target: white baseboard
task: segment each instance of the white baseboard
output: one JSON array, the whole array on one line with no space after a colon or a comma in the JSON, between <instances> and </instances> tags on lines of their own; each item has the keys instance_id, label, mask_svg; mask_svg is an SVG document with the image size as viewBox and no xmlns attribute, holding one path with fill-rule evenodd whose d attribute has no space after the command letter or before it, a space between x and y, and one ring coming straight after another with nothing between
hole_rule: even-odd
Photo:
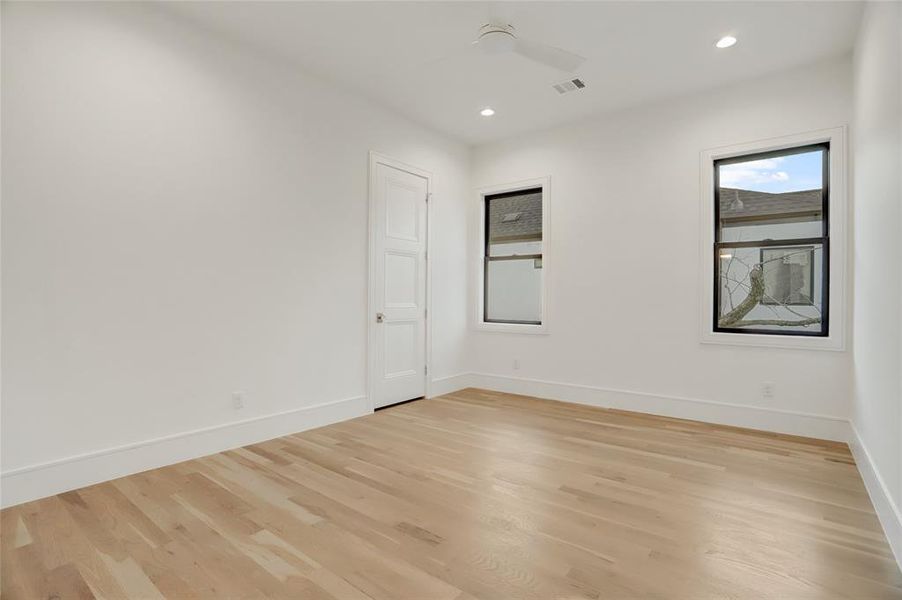
<instances>
[{"instance_id":1,"label":"white baseboard","mask_svg":"<svg viewBox=\"0 0 902 600\"><path fill-rule=\"evenodd\" d=\"M153 439L14 469L0 474L0 505L6 507L144 471L196 458L361 416L370 412L365 397L355 397L291 410Z\"/></svg>"},{"instance_id":2,"label":"white baseboard","mask_svg":"<svg viewBox=\"0 0 902 600\"><path fill-rule=\"evenodd\" d=\"M850 436L849 425L847 418L697 399L604 388L586 385L565 383L482 373L471 373L465 378L467 384L473 387L608 408L613 408L651 414L768 431L836 441L847 442Z\"/></svg>"},{"instance_id":3,"label":"white baseboard","mask_svg":"<svg viewBox=\"0 0 902 600\"><path fill-rule=\"evenodd\" d=\"M434 397L454 392L468 387L472 387L470 381L470 373L462 373L455 375L441 378L433 379L430 384L430 397Z\"/></svg>"},{"instance_id":4,"label":"white baseboard","mask_svg":"<svg viewBox=\"0 0 902 600\"><path fill-rule=\"evenodd\" d=\"M584 404L825 439L848 442L878 516L897 560L902 568L902 512L894 502L857 432L845 419L837 417L622 390L481 373L462 373L431 380L431 396L437 396L472 387ZM163 437L19 468L0 474L0 506L7 507L101 482L361 416L370 413L365 397L360 396L311 406Z\"/></svg>"},{"instance_id":5,"label":"white baseboard","mask_svg":"<svg viewBox=\"0 0 902 600\"><path fill-rule=\"evenodd\" d=\"M432 382L435 396L470 387L590 405L756 429L848 443L874 507L897 562L902 570L902 511L894 501L853 425L842 417L814 414L688 398L661 395L483 373L465 373Z\"/></svg>"},{"instance_id":6,"label":"white baseboard","mask_svg":"<svg viewBox=\"0 0 902 600\"><path fill-rule=\"evenodd\" d=\"M583 404L762 430L843 442L847 442L899 567L902 569L902 511L894 501L853 425L841 417L742 405L737 405L705 400L651 394L647 393L481 373L470 373L448 378L446 393L467 387L471 387Z\"/></svg>"},{"instance_id":7,"label":"white baseboard","mask_svg":"<svg viewBox=\"0 0 902 600\"><path fill-rule=\"evenodd\" d=\"M856 428L852 423L849 445L857 466L883 529L900 569L902 569L902 511L894 501L867 449L860 437Z\"/></svg>"}]
</instances>

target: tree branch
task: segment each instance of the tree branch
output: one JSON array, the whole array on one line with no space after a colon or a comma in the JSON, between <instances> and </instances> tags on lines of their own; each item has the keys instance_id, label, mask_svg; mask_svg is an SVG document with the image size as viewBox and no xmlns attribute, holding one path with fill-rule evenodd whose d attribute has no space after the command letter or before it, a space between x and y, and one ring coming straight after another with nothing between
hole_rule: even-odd
<instances>
[{"instance_id":1,"label":"tree branch","mask_svg":"<svg viewBox=\"0 0 902 600\"><path fill-rule=\"evenodd\" d=\"M820 317L813 317L802 320L795 321L789 320L769 319L741 321L737 322L731 325L733 327L764 326L805 326L820 323L821 319Z\"/></svg>"},{"instance_id":2,"label":"tree branch","mask_svg":"<svg viewBox=\"0 0 902 600\"><path fill-rule=\"evenodd\" d=\"M748 296L740 304L724 315L719 318L718 322L721 327L730 327L737 328L753 326L805 326L820 323L822 317L812 317L799 320L771 319L743 320L746 315L759 304L765 295L765 286L762 266L760 264L753 266L749 273L750 284Z\"/></svg>"},{"instance_id":3,"label":"tree branch","mask_svg":"<svg viewBox=\"0 0 902 600\"><path fill-rule=\"evenodd\" d=\"M754 307L758 305L764 294L764 281L762 269L756 265L750 271L750 287L749 292L745 299L732 310L719 318L719 325L722 327L729 327L733 326L744 318Z\"/></svg>"}]
</instances>

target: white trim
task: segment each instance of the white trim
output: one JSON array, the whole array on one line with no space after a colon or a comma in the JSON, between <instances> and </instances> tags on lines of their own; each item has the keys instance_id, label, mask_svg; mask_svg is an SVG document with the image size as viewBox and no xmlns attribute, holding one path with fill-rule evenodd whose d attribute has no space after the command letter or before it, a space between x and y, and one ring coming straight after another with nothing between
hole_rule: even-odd
<instances>
[{"instance_id":1,"label":"white trim","mask_svg":"<svg viewBox=\"0 0 902 600\"><path fill-rule=\"evenodd\" d=\"M846 233L847 225L850 221L846 174L848 166L845 126L705 150L700 153L700 235L699 324L700 342L705 343L780 348L843 351L845 347L848 307L845 299L848 295L846 275L848 260ZM712 324L713 304L713 265L711 259L714 237L713 161L718 159L818 143L831 142L829 178L830 278L829 302L830 334L826 337L812 337L781 335L764 335L714 332Z\"/></svg>"},{"instance_id":2,"label":"white trim","mask_svg":"<svg viewBox=\"0 0 902 600\"><path fill-rule=\"evenodd\" d=\"M849 445L857 466L890 546L894 554L897 563L902 570L902 511L894 501L886 485L861 438L853 422L850 426L851 432Z\"/></svg>"},{"instance_id":3,"label":"white trim","mask_svg":"<svg viewBox=\"0 0 902 600\"><path fill-rule=\"evenodd\" d=\"M468 387L472 387L470 381L470 373L460 373L460 374L434 379L431 382L431 391L430 398L455 392Z\"/></svg>"},{"instance_id":4,"label":"white trim","mask_svg":"<svg viewBox=\"0 0 902 600\"><path fill-rule=\"evenodd\" d=\"M482 321L479 317L483 314L482 307L482 302L481 300L476 312L477 318L475 325L476 330L482 332L511 333L516 334L539 335L547 335L550 333L544 315L543 316L543 324L539 325L519 323L495 323ZM545 268L544 255L543 253L543 271ZM480 280L482 276L480 272Z\"/></svg>"},{"instance_id":5,"label":"white trim","mask_svg":"<svg viewBox=\"0 0 902 600\"><path fill-rule=\"evenodd\" d=\"M475 267L475 286L476 294L473 320L476 331L487 332L545 335L549 333L550 301L548 272L551 261L551 176L530 179L483 187L477 190L474 217L477 247ZM484 274L485 218L484 201L485 196L500 193L510 192L537 187L542 187L542 325L503 323L488 323L483 321L484 309Z\"/></svg>"},{"instance_id":6,"label":"white trim","mask_svg":"<svg viewBox=\"0 0 902 600\"><path fill-rule=\"evenodd\" d=\"M427 200L426 262L426 285L425 352L426 370L423 374L425 385L425 397L431 397L431 380L429 373L432 369L432 317L433 313L432 298L432 268L433 260L430 244L434 217L433 208L435 198L432 173L395 159L372 149L369 153L368 214L368 247L366 337L366 395L370 410L374 410L375 334L375 316L376 311L375 286L375 189L376 165L381 164L427 179Z\"/></svg>"},{"instance_id":7,"label":"white trim","mask_svg":"<svg viewBox=\"0 0 902 600\"><path fill-rule=\"evenodd\" d=\"M2 488L2 506L6 507L144 471L157 468L357 417L371 413L365 398L361 396L302 407L281 412L184 432L12 469L1 474Z\"/></svg>"},{"instance_id":8,"label":"white trim","mask_svg":"<svg viewBox=\"0 0 902 600\"><path fill-rule=\"evenodd\" d=\"M845 417L794 411L635 391L483 373L470 373L467 383L472 387L589 405L706 422L843 442L849 440L849 424Z\"/></svg>"}]
</instances>

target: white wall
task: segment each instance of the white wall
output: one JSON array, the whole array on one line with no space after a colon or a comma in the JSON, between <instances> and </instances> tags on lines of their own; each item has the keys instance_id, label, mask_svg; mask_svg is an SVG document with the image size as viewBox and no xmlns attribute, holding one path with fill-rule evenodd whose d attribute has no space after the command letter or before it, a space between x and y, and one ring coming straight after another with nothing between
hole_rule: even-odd
<instances>
[{"instance_id":1,"label":"white wall","mask_svg":"<svg viewBox=\"0 0 902 600\"><path fill-rule=\"evenodd\" d=\"M853 145L854 149L854 252L855 260L853 325L854 329L854 401L852 421L859 438L854 441L864 449L856 458L865 475L874 475L868 487L897 556L902 563L902 392L902 41L902 3L870 3L863 18L855 54Z\"/></svg>"},{"instance_id":2,"label":"white wall","mask_svg":"<svg viewBox=\"0 0 902 600\"><path fill-rule=\"evenodd\" d=\"M549 251L555 259L545 274L549 279L549 336L473 331L473 362L487 376L477 376L473 382L576 400L829 437L844 437L850 390L850 357L848 352L785 350L701 344L698 335L699 243L699 156L701 150L847 124L851 114L851 64L847 57L722 89L641 107L476 148L474 152L474 188L550 175L553 198ZM773 382L776 395L770 399L762 396L762 382ZM471 281L475 281L479 261L471 260Z\"/></svg>"},{"instance_id":3,"label":"white wall","mask_svg":"<svg viewBox=\"0 0 902 600\"><path fill-rule=\"evenodd\" d=\"M699 153L702 149L846 124L851 118L852 63L844 58L755 81L633 109L475 149L471 166L469 149L302 73L294 66L244 48L145 5L3 3L2 460L4 503L77 485L209 451L226 442L244 443L363 411L365 348L367 151L373 149L435 172L433 247L433 378L447 388L468 383L705 419L836 438L849 413L851 353L702 345L698 340ZM865 157L882 143L879 133L894 117L884 92L893 64L882 57L891 43L883 21L870 16L869 33L858 52L857 221L856 326L867 332L855 340L856 423L895 494L902 480L898 458L902 416L891 396L900 379L899 341L880 334L888 322L902 334L898 281L885 275L893 264L900 277L897 238L900 209L891 203L894 182ZM480 258L473 229L476 188L545 176L553 176L548 336L474 332L474 282ZM244 391L247 407L231 409L231 391ZM773 399L760 394L765 380L775 385ZM183 444L178 434L202 431ZM876 322L878 308L891 316Z\"/></svg>"},{"instance_id":4,"label":"white wall","mask_svg":"<svg viewBox=\"0 0 902 600\"><path fill-rule=\"evenodd\" d=\"M229 42L147 5L124 3L71 4L3 3L2 26L2 216L2 464L5 502L15 501L23 481L36 482L47 474L29 467L152 440L268 415L239 437L220 436L209 444L142 458L144 467L229 442L243 442L308 425L297 409L346 400L352 404L319 420L359 414L364 406L368 150L376 150L435 173L433 377L439 378L464 371L467 307L465 258L469 149L301 73L297 68ZM127 461L93 468L99 480L139 464ZM244 391L247 406L239 412L230 407L232 390ZM53 492L34 483L29 493ZM86 483L75 476L68 485Z\"/></svg>"}]
</instances>

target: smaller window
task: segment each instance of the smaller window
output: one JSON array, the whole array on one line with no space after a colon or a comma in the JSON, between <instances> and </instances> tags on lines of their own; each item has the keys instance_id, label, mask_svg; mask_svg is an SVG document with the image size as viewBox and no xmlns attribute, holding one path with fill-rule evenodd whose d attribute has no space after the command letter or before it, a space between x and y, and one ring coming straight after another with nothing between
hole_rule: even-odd
<instances>
[{"instance_id":1,"label":"smaller window","mask_svg":"<svg viewBox=\"0 0 902 600\"><path fill-rule=\"evenodd\" d=\"M714 208L715 214L714 259L714 331L724 332L813 336L828 336L829 263L828 188L829 143L824 143L764 153L751 154L714 161Z\"/></svg>"},{"instance_id":2,"label":"smaller window","mask_svg":"<svg viewBox=\"0 0 902 600\"><path fill-rule=\"evenodd\" d=\"M541 187L484 196L484 235L483 312L482 319L486 323L542 325L543 321L543 191Z\"/></svg>"}]
</instances>

